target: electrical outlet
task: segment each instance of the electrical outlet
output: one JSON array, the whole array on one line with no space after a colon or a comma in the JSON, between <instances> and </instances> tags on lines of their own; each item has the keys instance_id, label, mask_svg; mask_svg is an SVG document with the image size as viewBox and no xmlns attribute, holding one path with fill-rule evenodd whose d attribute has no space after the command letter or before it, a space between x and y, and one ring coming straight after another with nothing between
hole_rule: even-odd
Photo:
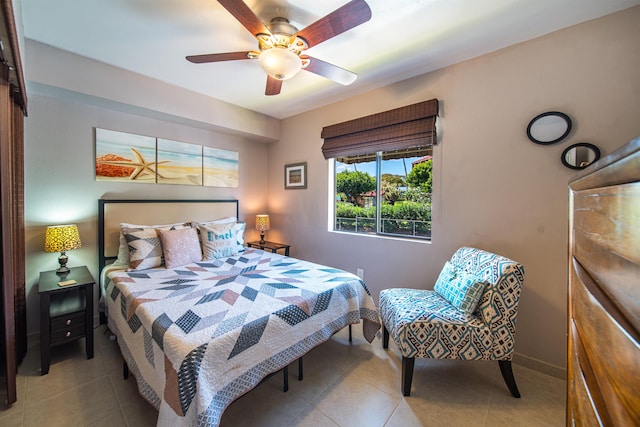
<instances>
[{"instance_id":1,"label":"electrical outlet","mask_svg":"<svg viewBox=\"0 0 640 427\"><path fill-rule=\"evenodd\" d=\"M357 268L357 273L356 273L358 277L362 280L364 280L364 269L360 268Z\"/></svg>"}]
</instances>

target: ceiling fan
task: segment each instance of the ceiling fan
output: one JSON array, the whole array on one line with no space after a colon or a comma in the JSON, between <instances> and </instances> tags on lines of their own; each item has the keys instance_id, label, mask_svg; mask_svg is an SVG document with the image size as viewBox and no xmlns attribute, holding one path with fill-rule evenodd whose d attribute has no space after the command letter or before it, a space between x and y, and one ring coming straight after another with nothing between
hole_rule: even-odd
<instances>
[{"instance_id":1,"label":"ceiling fan","mask_svg":"<svg viewBox=\"0 0 640 427\"><path fill-rule=\"evenodd\" d=\"M332 64L317 59L303 53L307 49L349 30L371 19L371 11L365 0L353 0L299 31L285 17L275 17L265 25L242 0L217 0L228 11L248 30L258 39L259 51L248 51L186 56L187 60L196 64L235 60L256 59L267 74L266 95L276 95L280 93L283 81L293 77L302 69L345 85L351 84L357 78L356 74Z\"/></svg>"}]
</instances>

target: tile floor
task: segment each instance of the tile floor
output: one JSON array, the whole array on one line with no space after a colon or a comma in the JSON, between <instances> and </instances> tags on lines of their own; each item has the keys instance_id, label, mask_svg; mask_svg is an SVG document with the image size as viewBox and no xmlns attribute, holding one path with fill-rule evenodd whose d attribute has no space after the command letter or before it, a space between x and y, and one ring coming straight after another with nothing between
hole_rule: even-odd
<instances>
[{"instance_id":1,"label":"tile floor","mask_svg":"<svg viewBox=\"0 0 640 427\"><path fill-rule=\"evenodd\" d=\"M400 390L401 360L392 342L388 351L382 350L380 338L369 344L362 337L360 328L355 326L353 343L349 345L347 328L304 356L304 381L297 382L297 362L289 367L289 392L282 393L282 374L275 375L228 407L222 419L222 427L241 426L367 426L407 427L415 426L563 426L565 422L565 381L515 364L514 373L523 398L517 399L511 397L502 379L497 362L472 362L416 360L412 393L411 397L403 397ZM95 357L88 361L84 356L84 340L53 349L50 373L40 377L38 347L30 349L19 370L18 383L18 401L10 408L0 408L0 427L110 426L144 427L156 425L157 411L138 394L134 376L125 381L122 377L122 360L116 343L105 334L105 326L95 329Z\"/></svg>"}]
</instances>

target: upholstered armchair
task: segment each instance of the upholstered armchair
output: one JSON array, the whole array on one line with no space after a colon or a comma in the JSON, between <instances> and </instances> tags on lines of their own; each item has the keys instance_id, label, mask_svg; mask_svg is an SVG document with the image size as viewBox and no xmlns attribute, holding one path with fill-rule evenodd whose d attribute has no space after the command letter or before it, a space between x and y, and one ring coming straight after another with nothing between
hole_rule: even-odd
<instances>
[{"instance_id":1,"label":"upholstered armchair","mask_svg":"<svg viewBox=\"0 0 640 427\"><path fill-rule=\"evenodd\" d=\"M405 396L410 396L415 358L471 360L497 360L505 383L513 396L519 399L520 395L512 372L511 361L514 353L515 331L519 300L524 277L524 269L522 265L502 256L479 249L462 246L446 263L437 280L433 290L423 290L398 288L382 290L380 294L380 313L383 323L383 347L387 349L390 334L402 354L402 389Z\"/></svg>"}]
</instances>

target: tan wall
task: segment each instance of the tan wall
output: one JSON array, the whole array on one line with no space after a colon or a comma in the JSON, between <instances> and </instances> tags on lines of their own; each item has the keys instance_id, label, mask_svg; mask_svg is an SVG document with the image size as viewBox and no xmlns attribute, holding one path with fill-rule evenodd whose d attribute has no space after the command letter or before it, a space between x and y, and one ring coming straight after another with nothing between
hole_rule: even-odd
<instances>
[{"instance_id":1,"label":"tan wall","mask_svg":"<svg viewBox=\"0 0 640 427\"><path fill-rule=\"evenodd\" d=\"M640 7L635 8L561 31L284 120L281 140L269 146L269 211L273 230L268 233L270 239L291 242L293 255L355 272L357 268L364 268L366 282L377 299L380 289L392 287L431 288L445 260L461 245L476 246L505 255L523 263L526 269L525 289L522 294L516 344L516 352L557 367L565 367L566 347L567 241L567 182L574 172L560 163L560 154L570 143L594 142L606 155L640 133L640 25ZM433 242L421 243L328 232L328 162L322 157L320 133L324 126L436 97L441 100L440 125L441 143L434 149L434 187ZM546 147L529 142L524 131L531 117L549 110L565 111L573 120L574 129L566 140ZM283 190L283 165L308 161L308 188L304 190Z\"/></svg>"},{"instance_id":2,"label":"tan wall","mask_svg":"<svg viewBox=\"0 0 640 427\"><path fill-rule=\"evenodd\" d=\"M87 265L94 277L98 279L97 240L97 200L102 197L117 198L177 198L240 199L240 218L250 217L265 210L267 186L265 178L267 153L265 144L200 128L186 126L66 100L29 93L29 115L25 121L25 202L26 266L28 333L33 334L39 330L37 283L39 272L57 268L57 255L43 252L46 225L78 223L83 248L68 252L70 266ZM238 151L240 168L239 188L227 188L158 184L113 183L95 180L95 160L94 127L165 138L200 145ZM251 238L257 238L257 231L249 229L247 235Z\"/></svg>"}]
</instances>

